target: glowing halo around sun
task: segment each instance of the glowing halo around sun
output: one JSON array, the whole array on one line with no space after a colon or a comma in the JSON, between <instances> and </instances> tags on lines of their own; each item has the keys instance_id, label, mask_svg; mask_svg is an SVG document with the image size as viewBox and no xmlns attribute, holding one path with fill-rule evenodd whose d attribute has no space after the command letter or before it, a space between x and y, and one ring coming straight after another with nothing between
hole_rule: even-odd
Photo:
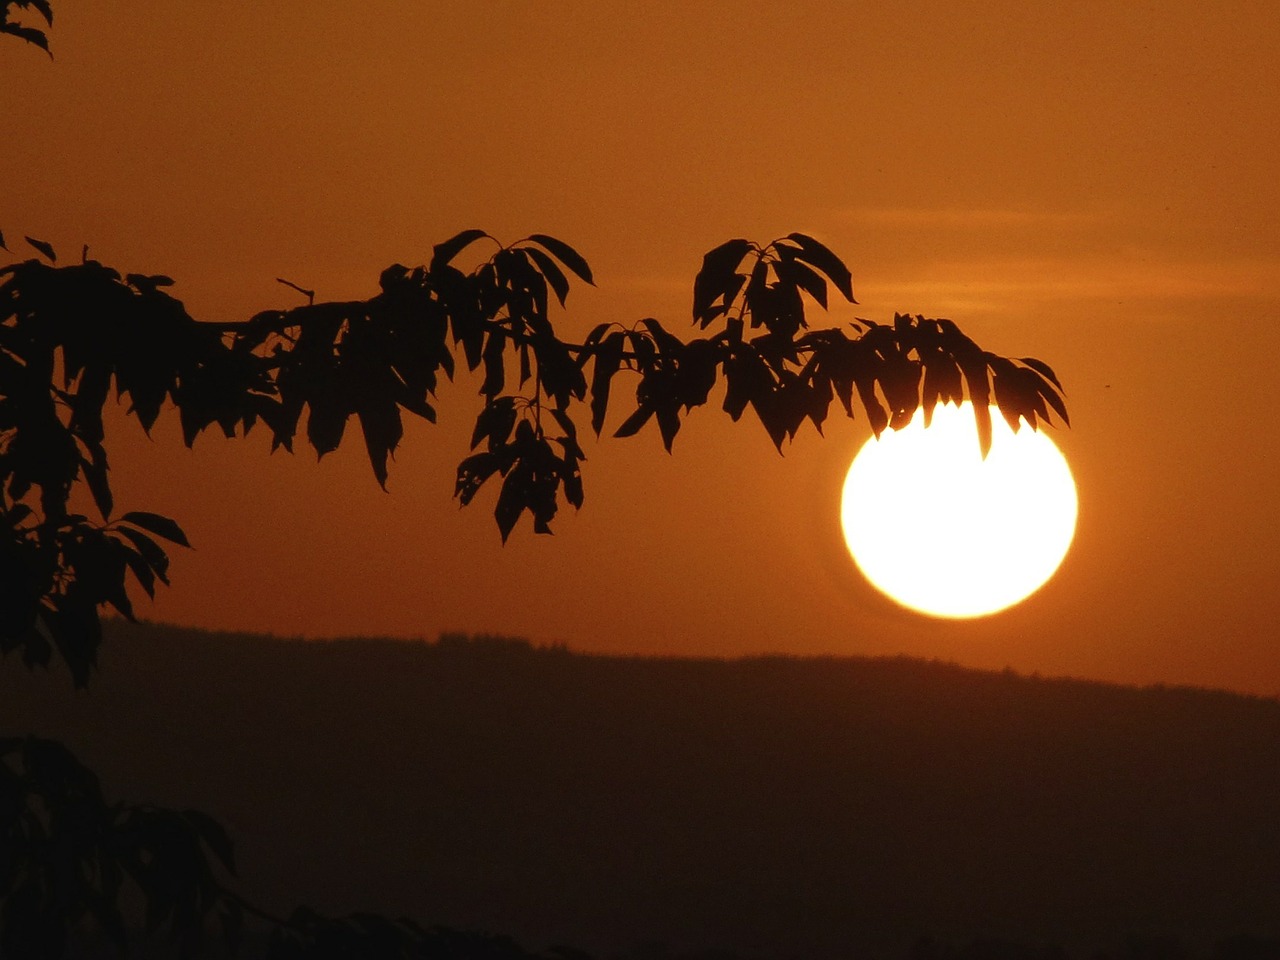
<instances>
[{"instance_id":1,"label":"glowing halo around sun","mask_svg":"<svg viewBox=\"0 0 1280 960\"><path fill-rule=\"evenodd\" d=\"M1025 599L1051 577L1065 557L1074 535L1078 506L1075 483L1065 458L1044 430L1034 430L1024 422L1016 435L996 408L992 407L992 446L984 461L970 402L958 406L938 404L926 429L922 408L907 426L868 440L851 463L843 489L841 516L845 541L858 567L874 587L907 608L941 618L970 618L995 613Z\"/></svg>"}]
</instances>

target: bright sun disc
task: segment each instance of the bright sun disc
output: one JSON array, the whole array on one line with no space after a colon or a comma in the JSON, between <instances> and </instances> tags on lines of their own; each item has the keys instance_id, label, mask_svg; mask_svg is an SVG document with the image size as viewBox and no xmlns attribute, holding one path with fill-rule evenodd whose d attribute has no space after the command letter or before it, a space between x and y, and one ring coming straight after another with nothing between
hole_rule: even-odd
<instances>
[{"instance_id":1,"label":"bright sun disc","mask_svg":"<svg viewBox=\"0 0 1280 960\"><path fill-rule=\"evenodd\" d=\"M1065 557L1074 533L1078 508L1076 487L1066 460L1044 430L1035 431L1024 423L1015 435L996 408L992 408L992 445L986 460L982 458L971 403L935 406L931 426L925 429L922 409L906 427L868 440L853 461L844 483L841 514L845 540L859 569L876 588L904 606L936 617L967 618L995 613L1026 598L1050 578Z\"/></svg>"}]
</instances>

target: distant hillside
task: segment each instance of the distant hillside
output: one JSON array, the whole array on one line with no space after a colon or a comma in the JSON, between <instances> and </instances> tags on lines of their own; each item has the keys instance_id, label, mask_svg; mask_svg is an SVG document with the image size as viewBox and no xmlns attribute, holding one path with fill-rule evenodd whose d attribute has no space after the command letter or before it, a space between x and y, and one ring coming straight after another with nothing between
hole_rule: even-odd
<instances>
[{"instance_id":1,"label":"distant hillside","mask_svg":"<svg viewBox=\"0 0 1280 960\"><path fill-rule=\"evenodd\" d=\"M1146 689L976 671L911 659L757 658L730 661L589 656L507 642L294 641L116 624L104 649L103 670L88 692L74 693L64 672L32 676L11 659L0 665L0 731L35 732L63 739L101 773L112 797L207 809L232 828L247 892L277 910L303 902L330 912L368 909L511 935L535 948L562 942L605 954L719 949L764 958L903 957L921 934L956 943L984 936L1061 945L1077 953L1139 937L1175 936L1194 948L1239 931L1280 936L1280 702L1194 689Z\"/></svg>"}]
</instances>

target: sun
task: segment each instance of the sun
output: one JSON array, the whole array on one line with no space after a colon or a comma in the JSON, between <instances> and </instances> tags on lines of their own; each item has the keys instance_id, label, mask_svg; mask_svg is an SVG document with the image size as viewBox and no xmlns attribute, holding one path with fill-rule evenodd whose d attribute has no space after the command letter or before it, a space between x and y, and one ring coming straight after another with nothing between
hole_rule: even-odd
<instances>
[{"instance_id":1,"label":"sun","mask_svg":"<svg viewBox=\"0 0 1280 960\"><path fill-rule=\"evenodd\" d=\"M968 618L989 615L1022 601L1045 583L1058 568L1072 543L1079 501L1068 462L1044 430L1035 431L1024 423L1016 434L992 407L992 444L987 457L982 459L971 403L958 405L937 405L928 429L921 409L907 426L868 440L851 463L843 489L841 516L845 540L859 569L876 588L907 608L941 618Z\"/></svg>"}]
</instances>

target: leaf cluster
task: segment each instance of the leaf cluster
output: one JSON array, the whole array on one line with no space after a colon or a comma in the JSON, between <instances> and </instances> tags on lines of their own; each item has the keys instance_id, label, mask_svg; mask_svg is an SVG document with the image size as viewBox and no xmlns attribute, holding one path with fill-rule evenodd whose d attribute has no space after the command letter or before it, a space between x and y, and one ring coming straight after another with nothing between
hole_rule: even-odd
<instances>
[{"instance_id":1,"label":"leaf cluster","mask_svg":"<svg viewBox=\"0 0 1280 960\"><path fill-rule=\"evenodd\" d=\"M136 900L143 910L143 935L168 937L183 956L199 955L211 924L216 923L229 947L237 953L247 919L263 920L270 928L266 960L451 960L557 960L527 951L509 938L481 935L363 913L335 919L300 906L287 918L274 917L244 900L226 885L236 874L233 844L221 825L200 811L106 802L97 776L58 742L32 736L0 739L0 957L66 957L79 939L102 934L123 954L131 948L134 932L125 905Z\"/></svg>"},{"instance_id":2,"label":"leaf cluster","mask_svg":"<svg viewBox=\"0 0 1280 960\"><path fill-rule=\"evenodd\" d=\"M130 939L127 919L121 908L127 887L143 900L147 933L168 932L187 955L199 947L207 919L217 916L233 931L243 917L239 902L226 891L220 876L235 873L232 845L221 825L198 811L178 811L142 805L107 804L96 776L58 742L33 737L0 739L0 953L8 957L60 957L66 955L73 937L90 929L106 935L123 953Z\"/></svg>"},{"instance_id":3,"label":"leaf cluster","mask_svg":"<svg viewBox=\"0 0 1280 960\"><path fill-rule=\"evenodd\" d=\"M6 0L0 7L0 33L14 36L39 47L51 55L47 34L43 29L23 24L11 18L14 7L18 10L34 9L44 21L47 26L53 26L53 12L50 0Z\"/></svg>"},{"instance_id":4,"label":"leaf cluster","mask_svg":"<svg viewBox=\"0 0 1280 960\"><path fill-rule=\"evenodd\" d=\"M1055 413L1068 422L1060 384L1050 367L1034 358L1007 359L981 349L951 321L898 314L890 326L861 319L843 328L812 329L806 312L809 302L826 309L832 287L847 303L855 303L850 270L829 248L810 236L794 233L762 247L744 239L730 240L707 253L694 284L693 322L706 336L683 341L651 319L629 332L598 326L587 339L581 358L594 361L591 385L592 424L598 433L603 424L612 377L622 368L640 373L635 409L615 434L628 437L654 418L669 451L686 413L707 402L711 388L724 379L723 410L736 422L750 407L779 451L808 421L820 434L834 399L851 419L860 406L875 434L905 425L922 406L928 419L935 404L973 400L984 453L990 448L989 403L995 402L1015 431L1024 420L1035 428Z\"/></svg>"},{"instance_id":5,"label":"leaf cluster","mask_svg":"<svg viewBox=\"0 0 1280 960\"><path fill-rule=\"evenodd\" d=\"M378 294L366 299L264 311L240 323L199 323L170 292L166 275L122 274L93 260L60 268L49 244L27 238L43 256L0 268L0 568L14 588L0 596L0 652L20 649L28 665L44 665L56 649L83 685L98 646L97 609L105 604L132 618L127 578L149 593L166 581L168 558L156 538L187 545L179 525L155 514L133 510L114 520L103 420L104 405L113 398L149 432L165 409L176 411L187 446L212 426L231 438L265 426L274 449L292 450L299 433L321 458L341 444L353 419L358 425L374 477L383 488L408 415L435 422L437 390L462 367L479 375L481 401L468 454L458 466L454 495L467 506L491 480L499 486L493 514L504 542L526 512L536 533L549 533L562 499L577 509L584 499L580 421L599 436L606 426L619 374L634 381L634 404L613 435L633 436L653 420L669 452L686 416L723 384L722 408L735 422L750 408L779 451L809 421L820 433L835 400L849 418L860 408L875 433L907 423L918 408L972 399L984 449L990 444L989 402L1015 427L1068 418L1059 382L1050 367L1033 358L1007 359L982 350L949 320L896 315L891 325L859 320L842 327L814 329L807 311L828 306L831 291L854 304L850 270L834 252L812 237L795 232L765 245L735 238L708 252L694 283L692 320L698 335L685 340L651 317L631 327L599 323L580 344L561 339L549 315L569 297L571 281L594 282L589 264L571 245L539 233L506 247L481 230L467 230L436 246L427 265L384 269ZM73 489L83 483L102 521L67 511ZM483 241L494 251L468 272L455 262Z\"/></svg>"}]
</instances>

